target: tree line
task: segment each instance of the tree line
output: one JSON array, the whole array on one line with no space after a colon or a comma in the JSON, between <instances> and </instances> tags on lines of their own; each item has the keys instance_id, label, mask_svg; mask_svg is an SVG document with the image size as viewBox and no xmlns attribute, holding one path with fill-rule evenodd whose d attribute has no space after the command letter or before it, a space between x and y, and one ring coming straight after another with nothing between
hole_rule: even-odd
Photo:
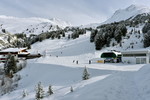
<instances>
[{"instance_id":1,"label":"tree line","mask_svg":"<svg viewBox=\"0 0 150 100\"><path fill-rule=\"evenodd\" d=\"M116 43L120 43L122 39L123 36L126 36L127 30L126 26L125 25L121 23L122 24L116 23L110 23L112 24L107 24L97 27L97 29L93 29L91 33L90 40L90 42L94 42L95 46L96 51L97 50L101 50L104 45L106 45L108 48L110 45L111 39L114 39L118 42Z\"/></svg>"}]
</instances>

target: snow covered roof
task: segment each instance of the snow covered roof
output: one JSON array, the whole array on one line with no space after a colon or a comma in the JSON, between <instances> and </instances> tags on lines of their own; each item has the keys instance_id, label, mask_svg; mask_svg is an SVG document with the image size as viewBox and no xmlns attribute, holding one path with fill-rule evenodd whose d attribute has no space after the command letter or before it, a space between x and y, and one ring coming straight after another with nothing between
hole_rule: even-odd
<instances>
[{"instance_id":1,"label":"snow covered roof","mask_svg":"<svg viewBox=\"0 0 150 100\"><path fill-rule=\"evenodd\" d=\"M28 52L22 52L18 54L27 55L31 53Z\"/></svg>"},{"instance_id":2,"label":"snow covered roof","mask_svg":"<svg viewBox=\"0 0 150 100\"><path fill-rule=\"evenodd\" d=\"M120 55L121 53L122 52L114 51L108 51L106 52L102 52L105 53L113 53L117 55Z\"/></svg>"},{"instance_id":3,"label":"snow covered roof","mask_svg":"<svg viewBox=\"0 0 150 100\"><path fill-rule=\"evenodd\" d=\"M123 54L128 54L131 53L129 54L133 53L131 54L136 53L150 53L150 49L146 48L141 48L143 49L137 49L125 51L120 52Z\"/></svg>"},{"instance_id":4,"label":"snow covered roof","mask_svg":"<svg viewBox=\"0 0 150 100\"><path fill-rule=\"evenodd\" d=\"M104 52L101 54L101 58L115 58L119 56L120 54L121 56L121 52L114 51L110 51L108 52Z\"/></svg>"},{"instance_id":5,"label":"snow covered roof","mask_svg":"<svg viewBox=\"0 0 150 100\"><path fill-rule=\"evenodd\" d=\"M9 48L5 49L1 51L0 52L18 52L24 50L26 50L26 48Z\"/></svg>"}]
</instances>

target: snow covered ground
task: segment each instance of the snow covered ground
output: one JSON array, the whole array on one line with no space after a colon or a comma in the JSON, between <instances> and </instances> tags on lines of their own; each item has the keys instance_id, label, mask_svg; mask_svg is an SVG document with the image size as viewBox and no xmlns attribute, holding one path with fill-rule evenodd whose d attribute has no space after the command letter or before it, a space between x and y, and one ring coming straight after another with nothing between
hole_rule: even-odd
<instances>
[{"instance_id":1,"label":"snow covered ground","mask_svg":"<svg viewBox=\"0 0 150 100\"><path fill-rule=\"evenodd\" d=\"M4 29L9 32L12 33L18 33L33 34L38 34L49 31L53 31L57 30L57 25L59 28L63 28L62 29L68 26L71 26L71 24L67 22L63 21L59 19L54 18L50 19L38 18L34 17L28 18L22 18L14 17L10 16L0 15L0 29Z\"/></svg>"},{"instance_id":2,"label":"snow covered ground","mask_svg":"<svg viewBox=\"0 0 150 100\"><path fill-rule=\"evenodd\" d=\"M150 65L140 64L134 64L136 65L118 63L118 64L107 63L103 64L101 63L97 63L93 61L92 64L89 64L89 60L95 58L99 58L102 51L95 51L94 44L89 42L90 34L88 31L87 34L80 36L80 38L73 40L59 39L61 40L46 40L33 44L30 52L35 53L40 52L46 56L28 61L27 67L22 70L23 71L18 72L22 77L20 81L18 82L19 86L12 92L0 97L0 100L35 100L35 86L39 83L37 82L41 82L44 88L45 94L48 90L48 86L51 85L53 90L54 94L50 96L45 96L43 100L149 100L150 96L150 72L149 74L150 69ZM85 65L88 69L90 74L90 79L82 81L82 75ZM28 94L24 99L22 96L23 90L26 90ZM74 92L70 92L70 88L72 85ZM78 59L78 64L75 63Z\"/></svg>"}]
</instances>

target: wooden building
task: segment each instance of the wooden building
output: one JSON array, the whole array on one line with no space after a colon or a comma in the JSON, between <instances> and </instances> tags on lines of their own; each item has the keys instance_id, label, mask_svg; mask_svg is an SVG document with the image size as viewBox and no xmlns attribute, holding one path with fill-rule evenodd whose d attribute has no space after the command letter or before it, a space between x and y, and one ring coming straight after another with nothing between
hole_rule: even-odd
<instances>
[{"instance_id":1,"label":"wooden building","mask_svg":"<svg viewBox=\"0 0 150 100\"><path fill-rule=\"evenodd\" d=\"M5 62L6 61L9 54L14 56L15 58L16 59L23 58L28 55L30 54L28 53L26 48L9 48L7 49L3 49L5 50L0 51L0 62Z\"/></svg>"}]
</instances>

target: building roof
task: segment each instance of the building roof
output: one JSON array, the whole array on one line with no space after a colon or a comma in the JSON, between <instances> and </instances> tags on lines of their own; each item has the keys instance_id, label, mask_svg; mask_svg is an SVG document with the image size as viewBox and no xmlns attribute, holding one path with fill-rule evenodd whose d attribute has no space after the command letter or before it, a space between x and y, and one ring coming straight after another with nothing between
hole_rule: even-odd
<instances>
[{"instance_id":1,"label":"building roof","mask_svg":"<svg viewBox=\"0 0 150 100\"><path fill-rule=\"evenodd\" d=\"M26 48L9 48L5 49L1 51L0 52L18 52L24 50L26 50Z\"/></svg>"},{"instance_id":2,"label":"building roof","mask_svg":"<svg viewBox=\"0 0 150 100\"><path fill-rule=\"evenodd\" d=\"M141 53L150 53L150 49L146 48L142 48L142 49L131 50L125 51L120 52L123 54L128 54Z\"/></svg>"},{"instance_id":3,"label":"building roof","mask_svg":"<svg viewBox=\"0 0 150 100\"><path fill-rule=\"evenodd\" d=\"M27 55L31 53L28 52L22 52L18 54L24 55Z\"/></svg>"},{"instance_id":4,"label":"building roof","mask_svg":"<svg viewBox=\"0 0 150 100\"><path fill-rule=\"evenodd\" d=\"M108 52L104 52L101 54L106 53L113 53L117 55L120 55L121 53L122 52L114 51L106 51Z\"/></svg>"},{"instance_id":5,"label":"building roof","mask_svg":"<svg viewBox=\"0 0 150 100\"><path fill-rule=\"evenodd\" d=\"M101 58L108 58L112 57L115 58L120 55L122 54L119 52L114 51L110 51L108 52L104 52L101 54Z\"/></svg>"}]
</instances>

